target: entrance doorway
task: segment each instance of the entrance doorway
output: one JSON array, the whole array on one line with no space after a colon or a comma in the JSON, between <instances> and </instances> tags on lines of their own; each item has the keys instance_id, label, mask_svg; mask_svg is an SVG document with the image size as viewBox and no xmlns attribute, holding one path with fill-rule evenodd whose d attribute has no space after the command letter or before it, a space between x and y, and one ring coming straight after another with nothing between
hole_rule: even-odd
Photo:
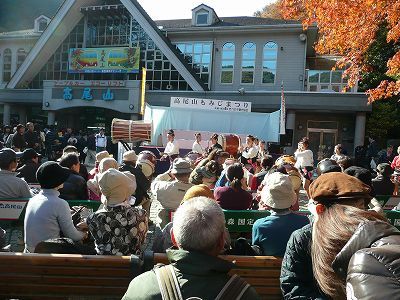
<instances>
[{"instance_id":1,"label":"entrance doorway","mask_svg":"<svg viewBox=\"0 0 400 300\"><path fill-rule=\"evenodd\" d=\"M317 162L325 158L329 158L333 154L334 146L336 145L337 141L338 130L336 129L308 128L307 135L309 139L310 146L309 148L313 151L314 155L314 161Z\"/></svg>"}]
</instances>

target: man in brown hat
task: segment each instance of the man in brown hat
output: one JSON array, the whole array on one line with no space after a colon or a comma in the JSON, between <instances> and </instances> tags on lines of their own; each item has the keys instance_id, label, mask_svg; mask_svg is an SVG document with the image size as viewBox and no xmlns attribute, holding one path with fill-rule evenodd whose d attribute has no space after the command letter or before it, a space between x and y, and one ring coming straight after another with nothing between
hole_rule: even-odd
<instances>
[{"instance_id":1,"label":"man in brown hat","mask_svg":"<svg viewBox=\"0 0 400 300\"><path fill-rule=\"evenodd\" d=\"M311 253L312 233L312 223L293 232L288 242L284 258L283 259L280 280L283 297L286 299L300 298L305 299L323 299L327 298L320 290L317 283L314 278L312 267ZM330 172L320 176L310 185L309 192L310 193L309 208L310 212L314 215L324 209L325 205L330 205L337 203L353 206L364 209L366 209L368 204L371 199L369 187L356 178L339 172Z\"/></svg>"},{"instance_id":2,"label":"man in brown hat","mask_svg":"<svg viewBox=\"0 0 400 300\"><path fill-rule=\"evenodd\" d=\"M160 226L163 227L169 222L169 211L175 211L178 207L188 189L194 185L189 182L189 177L192 170L188 161L178 158L173 163L171 169L155 178L151 185L151 190L156 199L158 200L163 208L159 213Z\"/></svg>"}]
</instances>

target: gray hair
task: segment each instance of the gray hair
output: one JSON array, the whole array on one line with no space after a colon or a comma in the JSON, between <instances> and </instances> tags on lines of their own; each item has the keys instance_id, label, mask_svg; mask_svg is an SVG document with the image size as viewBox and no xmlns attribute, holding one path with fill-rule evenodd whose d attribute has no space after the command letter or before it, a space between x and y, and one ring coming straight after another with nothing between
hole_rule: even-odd
<instances>
[{"instance_id":1,"label":"gray hair","mask_svg":"<svg viewBox=\"0 0 400 300\"><path fill-rule=\"evenodd\" d=\"M188 251L193 250L201 252L206 252L214 249L218 242L221 236L225 231L225 221L224 214L220 206L212 199L203 196L201 197L195 197L185 202L179 207L174 215L173 224L173 230L176 241L180 248Z\"/></svg>"}]
</instances>

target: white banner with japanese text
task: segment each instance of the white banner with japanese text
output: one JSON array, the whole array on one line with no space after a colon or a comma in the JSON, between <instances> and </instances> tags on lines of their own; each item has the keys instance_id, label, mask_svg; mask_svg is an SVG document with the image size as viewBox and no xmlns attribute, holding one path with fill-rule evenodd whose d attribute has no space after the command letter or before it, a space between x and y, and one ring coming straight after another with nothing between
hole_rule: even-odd
<instances>
[{"instance_id":1,"label":"white banner with japanese text","mask_svg":"<svg viewBox=\"0 0 400 300\"><path fill-rule=\"evenodd\" d=\"M194 109L213 110L231 112L251 112L251 102L235 101L226 100L206 99L197 98L177 97L171 97L170 107L183 108Z\"/></svg>"}]
</instances>

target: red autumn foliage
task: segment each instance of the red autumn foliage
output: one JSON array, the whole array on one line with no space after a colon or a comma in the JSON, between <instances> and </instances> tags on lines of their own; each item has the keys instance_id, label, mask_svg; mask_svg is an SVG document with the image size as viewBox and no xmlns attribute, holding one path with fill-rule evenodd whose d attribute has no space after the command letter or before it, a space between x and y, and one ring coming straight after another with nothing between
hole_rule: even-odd
<instances>
[{"instance_id":1,"label":"red autumn foliage","mask_svg":"<svg viewBox=\"0 0 400 300\"><path fill-rule=\"evenodd\" d=\"M315 47L318 54L330 54L343 56L337 63L337 68L346 68L345 74L348 78L349 85L353 86L359 79L362 72L368 71L368 67L365 63L365 54L371 44L375 40L375 36L381 24L386 24L388 31L387 42L400 42L400 0L394 0L281 0L280 4L282 15L288 19L301 19L305 28L313 24L317 24L319 31L319 39ZM400 50L394 56L390 58L387 64L388 69L386 74L394 81L382 81L378 87L367 91L369 102L394 96L400 94Z\"/></svg>"}]
</instances>

